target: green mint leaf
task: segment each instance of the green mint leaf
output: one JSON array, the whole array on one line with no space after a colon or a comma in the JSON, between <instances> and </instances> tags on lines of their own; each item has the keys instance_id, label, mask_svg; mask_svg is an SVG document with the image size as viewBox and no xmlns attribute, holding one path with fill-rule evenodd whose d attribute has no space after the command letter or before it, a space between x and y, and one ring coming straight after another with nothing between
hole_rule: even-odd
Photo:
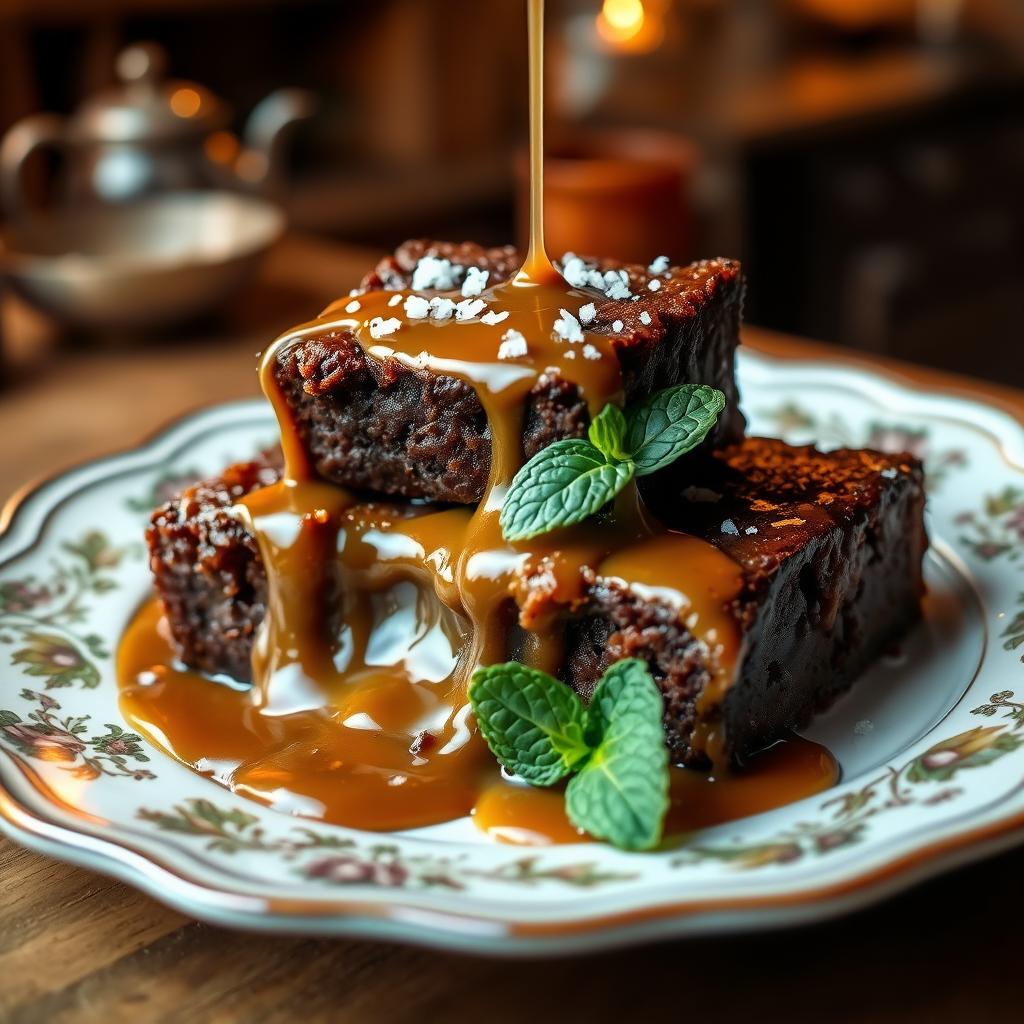
<instances>
[{"instance_id":1,"label":"green mint leaf","mask_svg":"<svg viewBox=\"0 0 1024 1024\"><path fill-rule=\"evenodd\" d=\"M614 497L632 478L634 470L633 462L610 462L600 450L588 441L580 439L567 439L553 443L531 458L516 474L502 505L500 523L504 537L509 541L524 540L587 519Z\"/></svg>"},{"instance_id":2,"label":"green mint leaf","mask_svg":"<svg viewBox=\"0 0 1024 1024\"><path fill-rule=\"evenodd\" d=\"M724 393L705 385L684 384L658 392L636 409L629 412L626 446L636 466L636 474L640 476L650 474L665 467L698 445L710 431L726 404Z\"/></svg>"},{"instance_id":3,"label":"green mint leaf","mask_svg":"<svg viewBox=\"0 0 1024 1024\"><path fill-rule=\"evenodd\" d=\"M588 432L589 441L602 452L609 461L627 461L629 456L625 449L624 444L627 427L624 414L617 406L610 404L605 406L596 418L591 423Z\"/></svg>"},{"instance_id":4,"label":"green mint leaf","mask_svg":"<svg viewBox=\"0 0 1024 1024\"><path fill-rule=\"evenodd\" d=\"M633 850L649 849L658 844L669 801L669 765L663 730L663 704L661 695L644 662L631 658L611 665L596 689L587 714L587 738L594 747L592 755L567 785L566 806L569 818L578 827L621 848Z\"/></svg>"},{"instance_id":5,"label":"green mint leaf","mask_svg":"<svg viewBox=\"0 0 1024 1024\"><path fill-rule=\"evenodd\" d=\"M543 672L512 662L480 668L474 673L469 690L469 698L482 734L491 750L505 768L534 785L549 786L561 779L589 754L589 749L584 739L585 712L578 698L571 688Z\"/></svg>"}]
</instances>

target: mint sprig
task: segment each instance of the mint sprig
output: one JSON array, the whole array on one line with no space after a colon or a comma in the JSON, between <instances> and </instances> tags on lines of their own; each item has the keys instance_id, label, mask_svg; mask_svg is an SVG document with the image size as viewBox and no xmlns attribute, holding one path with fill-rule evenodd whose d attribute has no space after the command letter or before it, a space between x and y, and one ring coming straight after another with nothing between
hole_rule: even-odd
<instances>
[{"instance_id":1,"label":"mint sprig","mask_svg":"<svg viewBox=\"0 0 1024 1024\"><path fill-rule=\"evenodd\" d=\"M591 751L584 739L585 712L577 696L571 689L544 673L515 662L478 669L474 675L470 691L470 699L482 733L490 748L500 762L516 774L535 785L547 787L567 775Z\"/></svg>"},{"instance_id":2,"label":"mint sprig","mask_svg":"<svg viewBox=\"0 0 1024 1024\"><path fill-rule=\"evenodd\" d=\"M691 450L704 439L725 407L725 397L722 392L705 385L682 385L660 391L642 404L629 416L626 446L636 466L636 475L641 476L656 472Z\"/></svg>"},{"instance_id":3,"label":"mint sprig","mask_svg":"<svg viewBox=\"0 0 1024 1024\"><path fill-rule=\"evenodd\" d=\"M644 850L658 844L668 803L669 767L662 727L662 697L644 662L629 658L611 666L600 680L588 709L584 709L571 689L548 674L514 662L478 669L471 682L469 697L483 736L505 769L535 785L548 786L571 774L566 793L566 811L574 825L623 849Z\"/></svg>"},{"instance_id":4,"label":"mint sprig","mask_svg":"<svg viewBox=\"0 0 1024 1024\"><path fill-rule=\"evenodd\" d=\"M635 477L650 474L670 464L702 442L725 407L725 395L706 385L685 384L663 390L627 413L609 404L592 420L587 439L567 439L551 444L525 463L514 477L501 509L500 526L507 541L523 540L583 521L597 512Z\"/></svg>"},{"instance_id":5,"label":"mint sprig","mask_svg":"<svg viewBox=\"0 0 1024 1024\"><path fill-rule=\"evenodd\" d=\"M587 716L588 734L592 744L591 754L566 789L566 808L571 822L591 834L626 849L648 849L658 844L669 799L668 752L664 742L662 697L645 664L637 659L628 659L611 665L596 688Z\"/></svg>"},{"instance_id":6,"label":"mint sprig","mask_svg":"<svg viewBox=\"0 0 1024 1024\"><path fill-rule=\"evenodd\" d=\"M632 462L609 457L590 441L579 439L568 439L555 442L536 454L516 475L502 505L499 522L506 540L522 540L586 520L614 497L632 478L634 470Z\"/></svg>"},{"instance_id":7,"label":"mint sprig","mask_svg":"<svg viewBox=\"0 0 1024 1024\"><path fill-rule=\"evenodd\" d=\"M608 458L613 458L622 461L629 461L629 454L625 447L625 440L628 428L626 419L621 409L609 403L590 424L588 435L590 442Z\"/></svg>"}]
</instances>

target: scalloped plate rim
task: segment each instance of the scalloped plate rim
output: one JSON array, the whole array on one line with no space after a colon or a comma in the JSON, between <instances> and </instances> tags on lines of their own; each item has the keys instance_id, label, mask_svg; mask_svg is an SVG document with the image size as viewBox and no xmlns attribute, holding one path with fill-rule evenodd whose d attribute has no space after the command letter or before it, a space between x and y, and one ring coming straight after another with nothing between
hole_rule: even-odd
<instances>
[{"instance_id":1,"label":"scalloped plate rim","mask_svg":"<svg viewBox=\"0 0 1024 1024\"><path fill-rule=\"evenodd\" d=\"M678 936L796 924L837 915L877 901L945 871L1024 841L1024 813L1014 812L978 828L957 832L859 874L849 874L829 892L812 891L784 894L785 907L770 898L752 896L744 905L723 910L704 907L700 901L647 907L637 912L641 923L629 923L630 910L595 919L580 917L544 927L547 934L524 934L516 924L415 905L411 893L398 903L369 898L319 899L324 913L293 915L253 897L184 878L116 839L84 834L39 816L4 789L0 789L0 827L9 837L39 851L124 880L183 913L220 924L251 929L388 939L473 952L516 955L593 950ZM263 410L260 399L245 399L197 409L180 417L136 446L85 462L19 491L5 506L0 521L0 564L30 551L52 513L107 465L139 470L158 459L162 447L175 448L174 439L196 418L216 413L232 415ZM782 365L799 372L837 371L856 382L852 391L894 390L926 403L929 399L956 404L960 424L983 432L1012 468L1024 469L1024 427L1006 413L961 395L916 386L886 372L820 360L776 358L757 353L743 357L754 369ZM25 518L37 506L42 516L25 545L16 543ZM981 413L995 429L981 424L970 412ZM945 420L954 419L945 413L933 415Z\"/></svg>"}]
</instances>

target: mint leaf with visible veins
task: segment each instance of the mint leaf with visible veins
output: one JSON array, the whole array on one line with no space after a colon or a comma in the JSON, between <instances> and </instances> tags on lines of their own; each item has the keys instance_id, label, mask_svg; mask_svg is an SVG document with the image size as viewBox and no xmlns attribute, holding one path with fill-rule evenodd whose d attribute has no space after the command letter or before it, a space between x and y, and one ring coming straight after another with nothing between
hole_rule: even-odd
<instances>
[{"instance_id":1,"label":"mint leaf with visible veins","mask_svg":"<svg viewBox=\"0 0 1024 1024\"><path fill-rule=\"evenodd\" d=\"M698 445L707 435L727 403L722 392L705 385L685 384L663 390L627 414L626 448L635 464L637 476L647 475L665 467Z\"/></svg>"},{"instance_id":2,"label":"mint leaf with visible veins","mask_svg":"<svg viewBox=\"0 0 1024 1024\"><path fill-rule=\"evenodd\" d=\"M663 733L663 704L661 695L644 662L629 658L611 665L598 685L587 713L587 737L593 752L567 786L566 807L570 820L578 827L621 848L636 850L650 849L658 843L669 801L669 761Z\"/></svg>"},{"instance_id":3,"label":"mint leaf with visible veins","mask_svg":"<svg viewBox=\"0 0 1024 1024\"><path fill-rule=\"evenodd\" d=\"M525 540L556 528L571 525L589 518L617 494L632 478L634 471L633 463L610 460L593 444L583 439L565 439L549 445L527 462L514 477L501 509L500 523L504 537L509 541Z\"/></svg>"},{"instance_id":4,"label":"mint leaf with visible veins","mask_svg":"<svg viewBox=\"0 0 1024 1024\"><path fill-rule=\"evenodd\" d=\"M624 442L627 429L626 419L621 409L609 403L591 423L588 432L589 441L610 460L627 461L630 457L624 447Z\"/></svg>"},{"instance_id":5,"label":"mint leaf with visible veins","mask_svg":"<svg viewBox=\"0 0 1024 1024\"><path fill-rule=\"evenodd\" d=\"M577 696L569 687L545 673L513 662L478 669L474 674L469 690L469 698L481 731L491 750L506 769L535 785L548 786L567 775L590 751L584 739L585 712Z\"/></svg>"}]
</instances>

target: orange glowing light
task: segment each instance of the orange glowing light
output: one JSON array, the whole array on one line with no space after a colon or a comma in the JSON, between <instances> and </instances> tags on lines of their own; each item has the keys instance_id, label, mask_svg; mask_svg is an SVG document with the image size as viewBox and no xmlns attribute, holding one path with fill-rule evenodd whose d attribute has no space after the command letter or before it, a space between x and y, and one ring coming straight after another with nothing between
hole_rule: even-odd
<instances>
[{"instance_id":1,"label":"orange glowing light","mask_svg":"<svg viewBox=\"0 0 1024 1024\"><path fill-rule=\"evenodd\" d=\"M198 112L201 105L201 98L199 93L194 89L186 87L176 89L171 95L169 101L172 112L182 118L192 117Z\"/></svg>"},{"instance_id":2,"label":"orange glowing light","mask_svg":"<svg viewBox=\"0 0 1024 1024\"><path fill-rule=\"evenodd\" d=\"M604 0L597 22L598 31L608 43L625 43L637 36L643 29L646 16L642 0Z\"/></svg>"},{"instance_id":3,"label":"orange glowing light","mask_svg":"<svg viewBox=\"0 0 1024 1024\"><path fill-rule=\"evenodd\" d=\"M234 162L238 155L240 148L237 138L228 131L218 131L210 134L204 142L204 150L208 159L217 164L228 165Z\"/></svg>"},{"instance_id":4,"label":"orange glowing light","mask_svg":"<svg viewBox=\"0 0 1024 1024\"><path fill-rule=\"evenodd\" d=\"M664 5L655 4L646 6L643 0L603 0L602 9L596 20L597 34L609 49L635 53L649 52L659 45L664 35L664 27L657 8Z\"/></svg>"}]
</instances>

